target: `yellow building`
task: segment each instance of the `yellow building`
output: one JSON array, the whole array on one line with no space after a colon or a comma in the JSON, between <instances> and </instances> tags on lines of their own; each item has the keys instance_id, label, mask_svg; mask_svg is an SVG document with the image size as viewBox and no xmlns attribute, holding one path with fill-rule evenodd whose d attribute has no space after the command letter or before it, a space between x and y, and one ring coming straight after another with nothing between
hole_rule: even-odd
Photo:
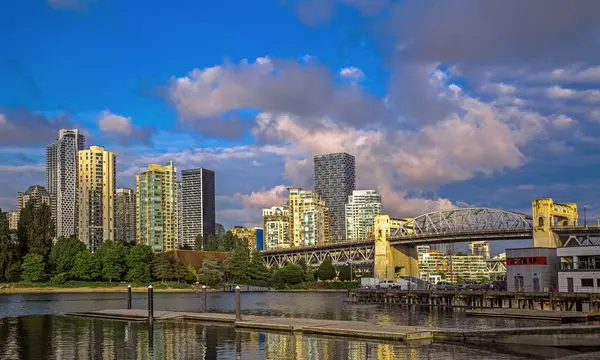
<instances>
[{"instance_id":1,"label":"yellow building","mask_svg":"<svg viewBox=\"0 0 600 360\"><path fill-rule=\"evenodd\" d=\"M136 240L152 247L155 252L176 250L178 229L177 216L177 183L176 178L177 170L172 161L163 166L156 164L150 164L147 170L136 176Z\"/></svg>"},{"instance_id":2,"label":"yellow building","mask_svg":"<svg viewBox=\"0 0 600 360\"><path fill-rule=\"evenodd\" d=\"M315 190L305 190L291 186L288 190L288 202L290 221L291 246L307 246L329 242L328 210L323 201Z\"/></svg>"},{"instance_id":3,"label":"yellow building","mask_svg":"<svg viewBox=\"0 0 600 360\"><path fill-rule=\"evenodd\" d=\"M115 222L114 217L115 212L114 201L116 189L116 157L114 153L107 151L102 146L91 146L89 150L80 150L78 154L78 236L79 240L86 244L90 250L94 251L101 246L102 242L108 240L114 241Z\"/></svg>"},{"instance_id":4,"label":"yellow building","mask_svg":"<svg viewBox=\"0 0 600 360\"><path fill-rule=\"evenodd\" d=\"M264 246L266 250L285 248L290 247L290 213L287 207L275 206L267 209L263 209L262 215L263 221Z\"/></svg>"},{"instance_id":5,"label":"yellow building","mask_svg":"<svg viewBox=\"0 0 600 360\"><path fill-rule=\"evenodd\" d=\"M256 228L246 228L237 226L230 229L233 235L235 235L239 238L247 243L250 250L257 250L257 236L256 238L257 233Z\"/></svg>"},{"instance_id":6,"label":"yellow building","mask_svg":"<svg viewBox=\"0 0 600 360\"><path fill-rule=\"evenodd\" d=\"M9 229L13 230L17 230L18 226L19 219L20 215L20 212L16 211L12 212L8 212L7 215L9 225Z\"/></svg>"}]
</instances>

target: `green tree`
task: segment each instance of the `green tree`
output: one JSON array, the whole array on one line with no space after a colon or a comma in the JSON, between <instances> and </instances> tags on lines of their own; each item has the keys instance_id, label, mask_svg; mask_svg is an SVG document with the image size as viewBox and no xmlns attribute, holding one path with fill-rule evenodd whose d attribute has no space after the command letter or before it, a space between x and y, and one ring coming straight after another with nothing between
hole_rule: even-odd
<instances>
[{"instance_id":1,"label":"green tree","mask_svg":"<svg viewBox=\"0 0 600 360\"><path fill-rule=\"evenodd\" d=\"M53 221L50 207L47 204L43 203L41 205L34 208L33 215L33 223L27 239L27 249L29 254L38 254L42 256L44 262L46 262L50 253L53 243L53 239L55 235L54 221Z\"/></svg>"},{"instance_id":2,"label":"green tree","mask_svg":"<svg viewBox=\"0 0 600 360\"><path fill-rule=\"evenodd\" d=\"M205 251L216 251L218 247L217 242L215 235L211 234L208 237L206 246L204 248Z\"/></svg>"},{"instance_id":3,"label":"green tree","mask_svg":"<svg viewBox=\"0 0 600 360\"><path fill-rule=\"evenodd\" d=\"M76 255L80 252L86 250L86 246L75 237L64 238L66 237L60 237L52 248L49 258L49 263L55 274L69 272L74 267Z\"/></svg>"},{"instance_id":4,"label":"green tree","mask_svg":"<svg viewBox=\"0 0 600 360\"><path fill-rule=\"evenodd\" d=\"M252 254L249 266L248 273L250 278L257 281L267 281L271 275L269 270L266 266L262 255L260 252L255 250Z\"/></svg>"},{"instance_id":5,"label":"green tree","mask_svg":"<svg viewBox=\"0 0 600 360\"><path fill-rule=\"evenodd\" d=\"M203 234L197 234L195 238L194 250L199 250L197 251L203 250L204 246Z\"/></svg>"},{"instance_id":6,"label":"green tree","mask_svg":"<svg viewBox=\"0 0 600 360\"><path fill-rule=\"evenodd\" d=\"M187 273L187 269L185 265L177 258L173 256L173 276L178 282L182 280L185 280Z\"/></svg>"},{"instance_id":7,"label":"green tree","mask_svg":"<svg viewBox=\"0 0 600 360\"><path fill-rule=\"evenodd\" d=\"M336 278L336 273L335 268L332 263L332 261L330 258L326 258L320 265L317 272L317 276L319 280L324 281L328 280L332 280Z\"/></svg>"},{"instance_id":8,"label":"green tree","mask_svg":"<svg viewBox=\"0 0 600 360\"><path fill-rule=\"evenodd\" d=\"M237 246L234 250L229 260L228 269L229 275L232 281L246 281L248 278L248 272L250 261L249 251L247 247Z\"/></svg>"},{"instance_id":9,"label":"green tree","mask_svg":"<svg viewBox=\"0 0 600 360\"><path fill-rule=\"evenodd\" d=\"M39 254L28 254L23 258L22 269L22 277L25 281L36 282L43 281L46 277L45 270L46 264L45 264L43 256Z\"/></svg>"},{"instance_id":10,"label":"green tree","mask_svg":"<svg viewBox=\"0 0 600 360\"><path fill-rule=\"evenodd\" d=\"M175 262L173 257L170 253L163 252L155 254L152 264L152 271L155 279L165 282L166 280L175 278L174 270L174 264Z\"/></svg>"},{"instance_id":11,"label":"green tree","mask_svg":"<svg viewBox=\"0 0 600 360\"><path fill-rule=\"evenodd\" d=\"M28 247L29 239L31 236L31 230L34 225L34 214L35 208L33 202L28 202L20 211L18 226L17 231L17 236L19 244L19 251L22 259L28 252Z\"/></svg>"},{"instance_id":12,"label":"green tree","mask_svg":"<svg viewBox=\"0 0 600 360\"><path fill-rule=\"evenodd\" d=\"M143 283L147 283L152 280L151 271L151 265L154 255L151 247L143 244L137 244L129 249L129 252L127 256L126 263L128 271L127 272L126 279L129 281Z\"/></svg>"},{"instance_id":13,"label":"green tree","mask_svg":"<svg viewBox=\"0 0 600 360\"><path fill-rule=\"evenodd\" d=\"M343 266L340 269L339 276L339 280L344 281L356 280L356 277L355 270L352 265L348 264L349 265Z\"/></svg>"},{"instance_id":14,"label":"green tree","mask_svg":"<svg viewBox=\"0 0 600 360\"><path fill-rule=\"evenodd\" d=\"M105 241L99 249L98 248L97 254L102 265L102 278L109 281L109 282L121 280L126 271L125 260L127 255L125 247L121 244L116 244L110 241Z\"/></svg>"},{"instance_id":15,"label":"green tree","mask_svg":"<svg viewBox=\"0 0 600 360\"><path fill-rule=\"evenodd\" d=\"M195 282L199 281L198 274L197 270L194 267L190 265L189 264L186 268L185 279L186 282Z\"/></svg>"},{"instance_id":16,"label":"green tree","mask_svg":"<svg viewBox=\"0 0 600 360\"><path fill-rule=\"evenodd\" d=\"M221 240L219 246L219 250L228 252L233 250L241 243L241 239L235 235L230 231L227 231L226 233L222 235Z\"/></svg>"},{"instance_id":17,"label":"green tree","mask_svg":"<svg viewBox=\"0 0 600 360\"><path fill-rule=\"evenodd\" d=\"M303 258L302 258L297 261L297 265L300 266L304 274L306 274L308 268L306 262L307 261Z\"/></svg>"},{"instance_id":18,"label":"green tree","mask_svg":"<svg viewBox=\"0 0 600 360\"><path fill-rule=\"evenodd\" d=\"M295 264L287 264L279 269L276 274L276 278L278 277L283 283L288 284L296 284L300 283L304 281L304 274L301 267Z\"/></svg>"},{"instance_id":19,"label":"green tree","mask_svg":"<svg viewBox=\"0 0 600 360\"><path fill-rule=\"evenodd\" d=\"M311 282L315 281L315 277L314 270L311 268L307 268L306 272L305 273L305 281L307 282Z\"/></svg>"},{"instance_id":20,"label":"green tree","mask_svg":"<svg viewBox=\"0 0 600 360\"><path fill-rule=\"evenodd\" d=\"M80 252L76 255L74 264L73 268L71 272L72 277L79 280L88 281L94 281L100 279L102 275L102 265L101 261L97 255L92 253L87 249Z\"/></svg>"},{"instance_id":21,"label":"green tree","mask_svg":"<svg viewBox=\"0 0 600 360\"><path fill-rule=\"evenodd\" d=\"M202 265L198 271L198 282L205 285L209 287L213 287L217 285L223 281L224 275L219 266L219 264L216 258L212 256L205 256L204 260Z\"/></svg>"},{"instance_id":22,"label":"green tree","mask_svg":"<svg viewBox=\"0 0 600 360\"><path fill-rule=\"evenodd\" d=\"M12 237L12 234L9 228L8 219L2 215L2 211L0 208L0 280L10 281L15 280L14 277L16 270L18 270L20 266L19 261L19 250Z\"/></svg>"}]
</instances>

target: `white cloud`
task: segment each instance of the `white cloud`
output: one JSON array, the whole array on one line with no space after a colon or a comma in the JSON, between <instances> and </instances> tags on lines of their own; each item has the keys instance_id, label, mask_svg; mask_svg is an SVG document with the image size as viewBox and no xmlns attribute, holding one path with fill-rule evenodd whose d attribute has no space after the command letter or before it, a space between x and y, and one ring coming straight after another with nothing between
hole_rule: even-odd
<instances>
[{"instance_id":1,"label":"white cloud","mask_svg":"<svg viewBox=\"0 0 600 360\"><path fill-rule=\"evenodd\" d=\"M517 89L516 90L516 86L503 83L491 83L489 84L485 84L482 88L483 91L488 92L494 93L500 95L511 95L515 93Z\"/></svg>"},{"instance_id":2,"label":"white cloud","mask_svg":"<svg viewBox=\"0 0 600 360\"><path fill-rule=\"evenodd\" d=\"M130 144L140 142L150 145L151 141L151 137L157 131L150 127L140 127L132 125L132 118L112 113L110 110L104 110L98 115L97 120L100 130L107 136L123 144Z\"/></svg>"},{"instance_id":3,"label":"white cloud","mask_svg":"<svg viewBox=\"0 0 600 360\"><path fill-rule=\"evenodd\" d=\"M555 85L547 89L547 94L550 98L559 99L567 99L575 97L577 93L575 90L570 89L561 87L557 85Z\"/></svg>"},{"instance_id":4,"label":"white cloud","mask_svg":"<svg viewBox=\"0 0 600 360\"><path fill-rule=\"evenodd\" d=\"M363 78L364 74L361 69L360 69L356 67L347 67L340 70L340 74L342 77L349 78L355 80L359 80Z\"/></svg>"},{"instance_id":5,"label":"white cloud","mask_svg":"<svg viewBox=\"0 0 600 360\"><path fill-rule=\"evenodd\" d=\"M266 190L264 188L258 191L252 192L249 194L244 194L236 193L234 196L242 202L247 207L257 209L267 208L278 205L283 205L287 201L288 193L286 185L278 185L270 189Z\"/></svg>"},{"instance_id":6,"label":"white cloud","mask_svg":"<svg viewBox=\"0 0 600 360\"><path fill-rule=\"evenodd\" d=\"M36 165L0 165L0 172L21 172L25 173L36 172L44 172L46 169L44 164L38 164Z\"/></svg>"},{"instance_id":7,"label":"white cloud","mask_svg":"<svg viewBox=\"0 0 600 360\"><path fill-rule=\"evenodd\" d=\"M576 121L565 115L562 114L552 117L552 124L556 127L560 129L565 129L570 127L576 124Z\"/></svg>"}]
</instances>

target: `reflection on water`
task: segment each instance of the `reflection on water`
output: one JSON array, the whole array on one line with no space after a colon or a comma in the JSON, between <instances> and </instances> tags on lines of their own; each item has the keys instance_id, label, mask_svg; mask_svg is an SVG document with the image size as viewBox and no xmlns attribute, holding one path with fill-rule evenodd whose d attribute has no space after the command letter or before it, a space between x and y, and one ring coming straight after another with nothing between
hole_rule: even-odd
<instances>
[{"instance_id":1,"label":"reflection on water","mask_svg":"<svg viewBox=\"0 0 600 360\"><path fill-rule=\"evenodd\" d=\"M346 293L311 293L307 292L287 293L276 292L272 293L243 293L241 297L243 313L248 314L363 321L374 323L422 326L474 328L478 329L535 326L550 326L561 325L554 322L549 322L515 319L468 317L461 311L449 311L437 308L411 308L395 305L361 305L345 303ZM55 294L22 294L0 295L0 317L5 316L15 317L26 315L63 314L67 312L88 311L104 309L126 308L126 293L77 293ZM154 293L154 310L168 310L199 311L201 307L201 298L199 293ZM232 312L234 308L234 295L230 293L209 293L208 298L208 309L219 312ZM133 293L133 308L147 308L147 297L145 293Z\"/></svg>"},{"instance_id":2,"label":"reflection on water","mask_svg":"<svg viewBox=\"0 0 600 360\"><path fill-rule=\"evenodd\" d=\"M482 349L468 348L456 345L434 344L415 346L376 342L301 335L247 332L224 326L207 326L199 323L178 321L156 322L151 331L147 323L140 323L76 318L52 315L0 318L0 359L81 359L221 359L351 359L355 360L378 359L382 360L413 359L519 359L526 358L495 353Z\"/></svg>"}]
</instances>

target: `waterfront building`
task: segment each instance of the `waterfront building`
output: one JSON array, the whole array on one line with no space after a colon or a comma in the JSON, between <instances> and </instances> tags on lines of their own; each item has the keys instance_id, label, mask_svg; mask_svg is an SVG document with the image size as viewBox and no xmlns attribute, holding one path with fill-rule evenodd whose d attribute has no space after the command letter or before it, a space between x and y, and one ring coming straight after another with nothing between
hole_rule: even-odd
<instances>
[{"instance_id":1,"label":"waterfront building","mask_svg":"<svg viewBox=\"0 0 600 360\"><path fill-rule=\"evenodd\" d=\"M127 188L119 188L116 190L115 207L116 211L115 218L115 239L123 241L131 242L136 240L135 231L136 233L136 203L134 190Z\"/></svg>"},{"instance_id":2,"label":"waterfront building","mask_svg":"<svg viewBox=\"0 0 600 360\"><path fill-rule=\"evenodd\" d=\"M56 196L55 212L56 230L56 237L62 236L67 237L78 234L77 228L78 224L78 173L78 155L79 151L84 149L85 145L85 136L77 129L61 129L57 140L46 147L46 188L49 193Z\"/></svg>"},{"instance_id":3,"label":"waterfront building","mask_svg":"<svg viewBox=\"0 0 600 360\"><path fill-rule=\"evenodd\" d=\"M356 182L355 169L355 157L346 153L334 153L314 156L314 173L315 189L325 203L325 205L328 209L328 239L332 242L346 241L346 222L345 218L346 212L345 206L349 197L355 189Z\"/></svg>"},{"instance_id":4,"label":"waterfront building","mask_svg":"<svg viewBox=\"0 0 600 360\"><path fill-rule=\"evenodd\" d=\"M182 183L178 180L177 185L177 197L178 201L177 202L177 242L182 248L183 240L183 211L182 188ZM195 243L191 248L195 250Z\"/></svg>"},{"instance_id":5,"label":"waterfront building","mask_svg":"<svg viewBox=\"0 0 600 360\"><path fill-rule=\"evenodd\" d=\"M288 204L290 220L290 226L291 246L302 246L320 244L328 242L328 209L323 201L315 190L305 190L291 186L288 190Z\"/></svg>"},{"instance_id":6,"label":"waterfront building","mask_svg":"<svg viewBox=\"0 0 600 360\"><path fill-rule=\"evenodd\" d=\"M508 291L543 292L553 291L558 285L558 271L560 264L556 248L540 247L532 248L506 249L506 278Z\"/></svg>"},{"instance_id":7,"label":"waterfront building","mask_svg":"<svg viewBox=\"0 0 600 360\"><path fill-rule=\"evenodd\" d=\"M264 244L264 232L262 228L257 228L259 227L255 228L256 232L256 246L257 250L263 250L265 249Z\"/></svg>"},{"instance_id":8,"label":"waterfront building","mask_svg":"<svg viewBox=\"0 0 600 360\"><path fill-rule=\"evenodd\" d=\"M482 256L485 260L490 259L490 250L489 241L473 241L469 243L469 251L471 255L478 256Z\"/></svg>"},{"instance_id":9,"label":"waterfront building","mask_svg":"<svg viewBox=\"0 0 600 360\"><path fill-rule=\"evenodd\" d=\"M103 242L108 240L115 241L115 210L114 201L116 193L116 155L112 152L106 151L102 146L91 146L89 150L79 150L78 168L78 239L82 242L93 252L101 246Z\"/></svg>"},{"instance_id":10,"label":"waterfront building","mask_svg":"<svg viewBox=\"0 0 600 360\"><path fill-rule=\"evenodd\" d=\"M348 198L348 202L345 206L346 232L346 239L349 241L357 241L366 240L373 229L375 216L382 214L381 196L374 190L354 190Z\"/></svg>"},{"instance_id":11,"label":"waterfront building","mask_svg":"<svg viewBox=\"0 0 600 360\"><path fill-rule=\"evenodd\" d=\"M18 224L19 219L21 210L29 203L33 203L35 207L45 204L49 206L52 214L52 218L55 222L56 216L56 196L48 192L45 187L38 185L34 185L29 187L26 191L17 193L17 210L13 216L13 222Z\"/></svg>"},{"instance_id":12,"label":"waterfront building","mask_svg":"<svg viewBox=\"0 0 600 360\"><path fill-rule=\"evenodd\" d=\"M558 290L561 292L578 292L595 293L600 292L600 246L586 245L580 245L575 241L571 241L569 246L560 247L556 249L558 258L560 259L560 266L558 272Z\"/></svg>"},{"instance_id":13,"label":"waterfront building","mask_svg":"<svg viewBox=\"0 0 600 360\"><path fill-rule=\"evenodd\" d=\"M257 232L256 228L247 228L239 226L235 226L229 230L233 233L232 234L236 236L247 243L250 250L257 250Z\"/></svg>"},{"instance_id":14,"label":"waterfront building","mask_svg":"<svg viewBox=\"0 0 600 360\"><path fill-rule=\"evenodd\" d=\"M180 245L194 247L196 236L201 234L205 245L210 234L215 234L216 222L215 195L215 175L214 171L203 168L182 170L181 193L182 211L182 241Z\"/></svg>"},{"instance_id":15,"label":"waterfront building","mask_svg":"<svg viewBox=\"0 0 600 360\"><path fill-rule=\"evenodd\" d=\"M263 223L264 241L265 249L268 250L285 248L289 248L291 246L290 225L290 213L288 208L283 206L275 206L267 209L263 209L262 213Z\"/></svg>"},{"instance_id":16,"label":"waterfront building","mask_svg":"<svg viewBox=\"0 0 600 360\"><path fill-rule=\"evenodd\" d=\"M418 253L420 275L422 279L428 281L432 279L447 281L455 283L466 281L471 281L480 282L490 277L486 262L482 256L460 255L450 255L434 250L427 250L422 247Z\"/></svg>"},{"instance_id":17,"label":"waterfront building","mask_svg":"<svg viewBox=\"0 0 600 360\"><path fill-rule=\"evenodd\" d=\"M175 250L177 242L177 204L176 179L177 169L172 161L163 166L156 164L149 164L147 170L136 176L136 236L137 242L149 245L155 252Z\"/></svg>"},{"instance_id":18,"label":"waterfront building","mask_svg":"<svg viewBox=\"0 0 600 360\"><path fill-rule=\"evenodd\" d=\"M451 255L450 258L451 262L450 267L451 272L450 277L452 282L457 283L462 279L464 281L474 281L479 283L490 280L490 274L487 265L486 260L483 256L465 255Z\"/></svg>"}]
</instances>

